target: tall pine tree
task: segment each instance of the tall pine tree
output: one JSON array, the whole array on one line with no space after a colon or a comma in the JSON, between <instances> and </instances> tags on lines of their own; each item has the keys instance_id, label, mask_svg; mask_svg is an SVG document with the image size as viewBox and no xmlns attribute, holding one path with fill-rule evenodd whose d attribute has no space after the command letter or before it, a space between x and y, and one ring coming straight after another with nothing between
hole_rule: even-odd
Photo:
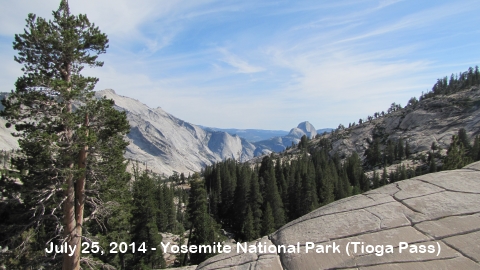
<instances>
[{"instance_id":1,"label":"tall pine tree","mask_svg":"<svg viewBox=\"0 0 480 270\"><path fill-rule=\"evenodd\" d=\"M29 221L23 229L31 228L46 238L41 241L54 241L58 244L65 241L70 248L77 247L72 257L66 254L63 257L62 269L80 269L80 242L84 234L84 214L95 214L102 207L101 200L93 199L99 194L97 182L106 179L112 171L100 169L98 164L111 159L113 152L108 150L109 147L125 148L122 136L130 129L124 113L120 113L113 109L113 102L105 100L95 101L93 90L98 78L81 76L84 66L99 67L104 63L97 60L98 55L106 52L108 40L106 35L87 19L86 15L71 15L67 0L62 0L58 9L53 12L53 20L48 20L29 13L24 33L15 35L14 48L18 53L14 60L23 65L23 76L19 77L15 84L15 89L3 103L5 109L2 114L8 121L7 127L14 124L22 154L13 160L13 165L18 169L27 173L20 178L23 184L21 193L22 199L31 215ZM46 260L42 257L31 257L29 261Z\"/></svg>"}]
</instances>

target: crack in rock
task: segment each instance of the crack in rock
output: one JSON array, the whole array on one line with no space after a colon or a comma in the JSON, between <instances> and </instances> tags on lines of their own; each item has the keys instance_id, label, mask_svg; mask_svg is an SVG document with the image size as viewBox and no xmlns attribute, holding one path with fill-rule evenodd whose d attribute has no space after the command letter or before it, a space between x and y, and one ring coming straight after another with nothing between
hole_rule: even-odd
<instances>
[{"instance_id":1,"label":"crack in rock","mask_svg":"<svg viewBox=\"0 0 480 270\"><path fill-rule=\"evenodd\" d=\"M479 192L472 192L464 191L454 190L441 186L437 184L432 183L425 180L419 179L418 179L419 181L433 185L437 187L445 190L446 191L458 193L469 194L480 194ZM429 194L428 194L426 195L431 195Z\"/></svg>"},{"instance_id":2,"label":"crack in rock","mask_svg":"<svg viewBox=\"0 0 480 270\"><path fill-rule=\"evenodd\" d=\"M287 269L284 263L283 258L280 253L279 254L277 249L277 257L279 257L279 260L283 269L285 270L289 269L288 268ZM268 239L276 246L278 246L277 243L276 244L271 236L273 235L268 235ZM257 260L258 262L258 259Z\"/></svg>"},{"instance_id":3,"label":"crack in rock","mask_svg":"<svg viewBox=\"0 0 480 270\"><path fill-rule=\"evenodd\" d=\"M439 241L440 241L446 245L447 246L461 254L462 256L476 263L480 263L479 261L478 261L466 254L462 251L461 250L456 248L452 245L449 244L444 241L444 239L440 239Z\"/></svg>"}]
</instances>

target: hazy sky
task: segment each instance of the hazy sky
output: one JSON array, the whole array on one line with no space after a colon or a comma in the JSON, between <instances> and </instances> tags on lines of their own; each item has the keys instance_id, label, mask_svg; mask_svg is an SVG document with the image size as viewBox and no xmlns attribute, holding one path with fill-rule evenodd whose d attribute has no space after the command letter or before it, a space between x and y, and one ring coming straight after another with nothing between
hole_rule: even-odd
<instances>
[{"instance_id":1,"label":"hazy sky","mask_svg":"<svg viewBox=\"0 0 480 270\"><path fill-rule=\"evenodd\" d=\"M467 70L469 66L480 64L480 5L478 1L260 1L243 1L105 0L69 0L72 14L84 13L109 36L110 48L101 58L105 63L104 67L87 70L87 74L101 78L96 89L112 88L119 94L137 99L151 107L159 107L179 118L192 123L221 128L252 128L288 130L307 119L317 128L336 127L341 123L345 125L379 111L386 110L393 101L405 106L409 98L431 89L437 78ZM51 11L58 8L60 0L0 0L0 91L11 91L17 76L21 76L20 65L12 60L15 52L12 48L14 33L22 33L28 12L51 19Z\"/></svg>"}]
</instances>

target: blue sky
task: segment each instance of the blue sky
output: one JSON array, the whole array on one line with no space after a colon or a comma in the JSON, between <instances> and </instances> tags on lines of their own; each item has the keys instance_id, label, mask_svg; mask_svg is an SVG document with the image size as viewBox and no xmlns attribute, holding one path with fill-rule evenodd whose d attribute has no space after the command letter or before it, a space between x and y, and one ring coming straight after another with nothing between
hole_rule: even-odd
<instances>
[{"instance_id":1,"label":"blue sky","mask_svg":"<svg viewBox=\"0 0 480 270\"><path fill-rule=\"evenodd\" d=\"M232 1L116 0L70 0L71 13L84 13L110 37L110 48L101 58L105 63L104 67L86 70L86 74L101 78L96 90L111 88L119 94L137 99L151 107L159 107L179 118L194 124L224 128L251 128L287 130L308 119L316 128L337 127L340 123L344 125L386 109L394 102L405 105L409 98L430 90L437 78L467 70L469 66L480 65L480 6L478 1L264 1ZM17 76L21 75L21 66L13 61L12 43L14 34L22 32L29 12L51 19L51 11L58 8L59 0L0 0L0 91L11 91Z\"/></svg>"}]
</instances>

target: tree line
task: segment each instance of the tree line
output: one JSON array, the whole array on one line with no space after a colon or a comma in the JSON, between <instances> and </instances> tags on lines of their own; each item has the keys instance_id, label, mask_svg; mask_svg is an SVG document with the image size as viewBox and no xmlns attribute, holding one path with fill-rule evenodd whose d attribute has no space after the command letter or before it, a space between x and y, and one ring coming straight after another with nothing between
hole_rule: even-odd
<instances>
[{"instance_id":1,"label":"tree line","mask_svg":"<svg viewBox=\"0 0 480 270\"><path fill-rule=\"evenodd\" d=\"M304 147L301 154L295 157L281 156L265 156L262 160L260 165L254 165L228 160L206 167L203 173L205 181L205 188L208 194L208 212L219 224L235 233L237 240L249 241L270 233L279 228L286 223L330 202L369 190L372 186L363 169L361 160L355 151L345 162L341 162L339 155L329 156L328 151L332 148L328 139L321 139L326 147L316 150L307 151Z\"/></svg>"}]
</instances>

